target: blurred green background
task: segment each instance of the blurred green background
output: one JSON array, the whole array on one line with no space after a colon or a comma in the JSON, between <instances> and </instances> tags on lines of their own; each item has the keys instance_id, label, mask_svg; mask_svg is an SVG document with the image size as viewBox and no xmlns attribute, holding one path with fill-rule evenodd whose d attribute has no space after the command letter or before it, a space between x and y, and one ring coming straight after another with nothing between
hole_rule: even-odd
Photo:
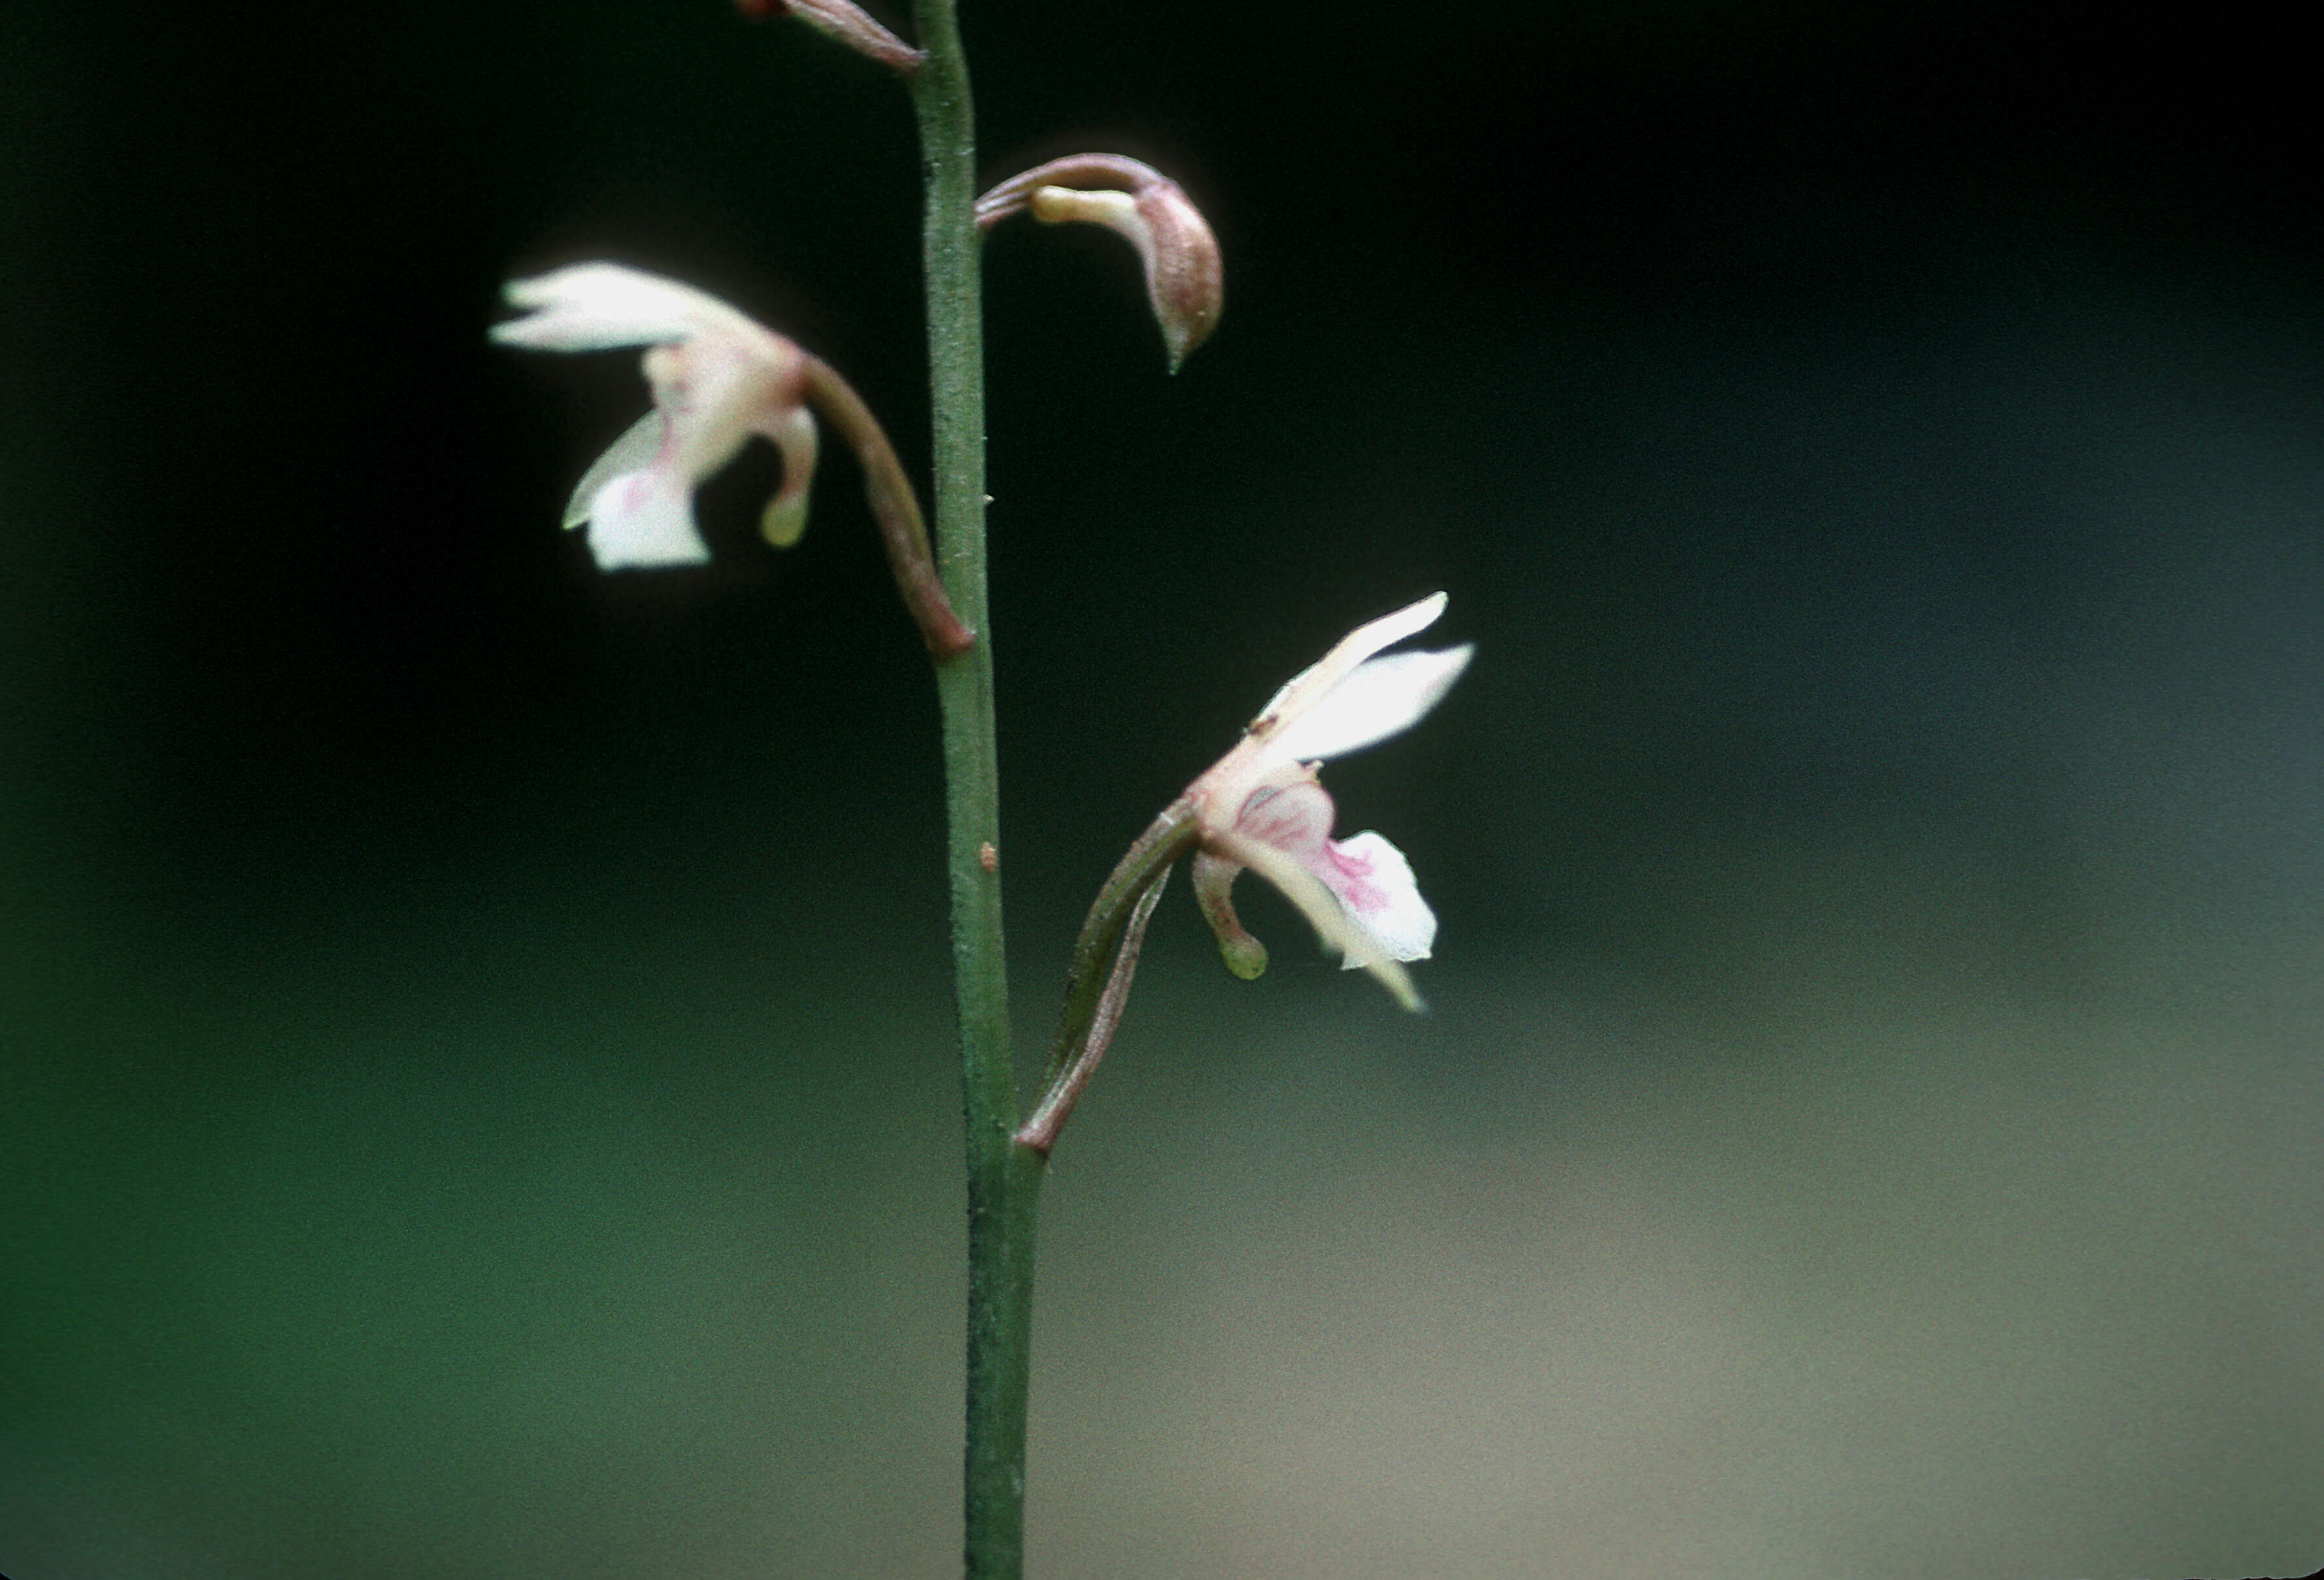
<instances>
[{"instance_id":1,"label":"blurred green background","mask_svg":"<svg viewBox=\"0 0 2324 1580\"><path fill-rule=\"evenodd\" d=\"M1028 1058L1046 1030L1078 913L1120 849L1282 680L1355 623L1442 587L1479 663L1426 727L1332 771L1345 830L1379 826L1408 850L1444 925L1418 1021L1323 962L1284 906L1250 902L1277 964L1256 986L1227 978L1184 895L1165 903L1123 1036L1059 1154L1044 1223L1030 1539L1047 1576L2292 1575L2324 1559L2324 245L2309 54L2226 12L2146 25L2055 8L1710 0L1461 7L968 5L990 171L1097 145L1178 173L1223 238L1230 305L1219 338L1170 380L1119 242L1026 226L989 245L996 605L1016 997ZM517 357L484 342L506 274L599 254L684 275L783 327L847 371L922 465L912 130L890 82L792 25L747 25L713 0L209 10L26 3L0 26L0 1570L12 1578L944 1575L953 1564L961 1243L933 694L839 457L802 546L779 558L750 541L773 460L757 453L706 492L710 569L602 579L554 522L574 476L643 404L633 357Z\"/></svg>"}]
</instances>

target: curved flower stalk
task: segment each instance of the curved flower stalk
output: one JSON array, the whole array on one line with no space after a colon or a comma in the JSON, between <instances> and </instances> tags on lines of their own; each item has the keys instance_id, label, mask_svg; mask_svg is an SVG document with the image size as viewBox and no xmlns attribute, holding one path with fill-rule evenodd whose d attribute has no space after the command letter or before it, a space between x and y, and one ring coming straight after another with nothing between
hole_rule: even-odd
<instances>
[{"instance_id":1,"label":"curved flower stalk","mask_svg":"<svg viewBox=\"0 0 2324 1580\"><path fill-rule=\"evenodd\" d=\"M1430 956L1437 924L1402 853L1381 835L1368 830L1340 842L1329 838L1336 808L1316 775L1321 763L1400 734L1426 716L1464 671L1474 647L1379 654L1435 622L1448 601L1442 592L1359 628L1278 691L1232 748L1164 810L1119 864L1090 911L1075 949L1047 1089L1015 1140L1046 1157L1105 1049L1123 1009L1148 919L1174 864L1192 849L1196 897L1233 974L1249 980L1264 971L1268 952L1240 924L1230 903L1232 882L1246 867L1258 872L1293 901L1348 967L1370 970L1408 1011L1425 1007L1403 965Z\"/></svg>"},{"instance_id":2,"label":"curved flower stalk","mask_svg":"<svg viewBox=\"0 0 2324 1580\"><path fill-rule=\"evenodd\" d=\"M1086 222L1104 226L1129 240L1140 254L1153 314L1164 336L1172 373L1214 329L1222 309L1222 262L1217 241L1207 222L1177 183L1140 162L1114 154L1083 153L1051 161L996 185L976 201L979 231L986 231L1011 215L1029 209L1043 223Z\"/></svg>"},{"instance_id":3,"label":"curved flower stalk","mask_svg":"<svg viewBox=\"0 0 2324 1580\"><path fill-rule=\"evenodd\" d=\"M944 658L965 650L974 639L954 616L936 573L918 502L883 431L862 400L828 365L725 303L681 282L608 263L589 263L508 284L505 298L527 315L492 327L494 341L530 349L576 352L645 345L643 367L656 406L621 437L582 477L563 516L567 529L586 524L590 550L602 570L701 563L710 558L693 515L692 494L756 435L770 441L782 456L783 480L761 516L761 533L775 547L789 547L803 532L819 442L815 413L819 411L846 439L865 469L867 494L900 590L932 651Z\"/></svg>"}]
</instances>

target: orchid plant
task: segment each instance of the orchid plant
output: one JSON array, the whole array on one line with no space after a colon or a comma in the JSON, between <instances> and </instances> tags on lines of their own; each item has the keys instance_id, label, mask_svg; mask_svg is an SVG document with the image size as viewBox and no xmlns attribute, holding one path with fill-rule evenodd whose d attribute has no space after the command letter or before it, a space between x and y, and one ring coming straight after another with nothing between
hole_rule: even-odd
<instances>
[{"instance_id":1,"label":"orchid plant","mask_svg":"<svg viewBox=\"0 0 2324 1580\"><path fill-rule=\"evenodd\" d=\"M1275 694L1233 746L1154 819L1102 885L1076 942L1045 1086L1020 1116L1002 967L992 670L985 590L979 236L1012 215L1107 226L1136 247L1173 371L1213 332L1223 301L1221 257L1213 232L1177 183L1138 161L1102 152L1056 159L975 194L973 122L953 0L914 0L918 46L907 43L848 0L740 0L745 15L788 15L895 72L910 92L920 126L926 176L923 232L936 442L936 544L894 448L869 407L827 363L726 303L684 283L607 262L585 262L509 284L506 299L521 315L493 327L493 339L520 348L577 353L639 346L653 405L582 476L564 513L605 572L682 567L709 559L694 514L694 492L758 436L779 453L782 478L759 522L769 543L787 548L803 532L824 424L853 452L899 591L933 658L943 711L953 915L967 1139L970 1273L964 1560L971 1579L1020 1575L1034 1214L1046 1162L1121 1020L1146 929L1175 865L1190 857L1194 897L1235 976L1258 977L1268 953L1236 916L1231 891L1247 868L1284 893L1348 968L1369 971L1408 1010L1423 1007L1406 966L1430 956L1437 924L1401 851L1375 831L1334 841L1335 805L1317 776L1321 764L1408 730L1438 704L1471 661L1471 648L1387 651L1435 623L1447 604L1441 592L1359 627Z\"/></svg>"}]
</instances>

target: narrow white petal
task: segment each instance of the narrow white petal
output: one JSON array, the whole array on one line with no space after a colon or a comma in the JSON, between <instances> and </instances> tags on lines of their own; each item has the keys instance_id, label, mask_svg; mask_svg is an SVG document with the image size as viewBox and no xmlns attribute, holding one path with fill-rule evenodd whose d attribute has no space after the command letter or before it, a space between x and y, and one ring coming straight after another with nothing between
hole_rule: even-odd
<instances>
[{"instance_id":1,"label":"narrow white petal","mask_svg":"<svg viewBox=\"0 0 2324 1580\"><path fill-rule=\"evenodd\" d=\"M718 300L676 281L610 263L594 262L508 283L504 295L512 307L530 310L528 316L492 326L491 337L501 343L536 349L585 351L627 346L668 343L752 323L747 318Z\"/></svg>"},{"instance_id":2,"label":"narrow white petal","mask_svg":"<svg viewBox=\"0 0 2324 1580\"><path fill-rule=\"evenodd\" d=\"M581 525L590 519L599 492L615 475L646 468L661 451L666 438L666 421L659 409L650 411L621 435L582 476L567 504L562 524L568 530Z\"/></svg>"},{"instance_id":3,"label":"narrow white petal","mask_svg":"<svg viewBox=\"0 0 2324 1580\"><path fill-rule=\"evenodd\" d=\"M1393 960L1408 961L1430 958L1437 926L1434 913L1420 895L1408 862L1401 851L1381 835L1368 830L1329 846L1329 867L1318 873L1351 914ZM1365 963L1351 957L1345 964L1351 968Z\"/></svg>"},{"instance_id":4,"label":"narrow white petal","mask_svg":"<svg viewBox=\"0 0 2324 1580\"><path fill-rule=\"evenodd\" d=\"M589 507L588 543L601 570L700 563L710 558L693 520L689 479L666 470L645 470L615 476L600 488Z\"/></svg>"},{"instance_id":5,"label":"narrow white petal","mask_svg":"<svg viewBox=\"0 0 2324 1580\"><path fill-rule=\"evenodd\" d=\"M1368 660L1280 729L1268 742L1268 755L1275 760L1314 762L1341 756L1394 735L1412 726L1433 709L1463 671L1473 654L1472 645L1446 650L1403 652Z\"/></svg>"},{"instance_id":6,"label":"narrow white petal","mask_svg":"<svg viewBox=\"0 0 2324 1580\"><path fill-rule=\"evenodd\" d=\"M1294 679L1277 692L1250 727L1254 734L1280 728L1314 706L1360 664L1387 647L1426 628L1440 616L1447 602L1447 595L1440 592L1362 626L1341 641L1325 657Z\"/></svg>"}]
</instances>

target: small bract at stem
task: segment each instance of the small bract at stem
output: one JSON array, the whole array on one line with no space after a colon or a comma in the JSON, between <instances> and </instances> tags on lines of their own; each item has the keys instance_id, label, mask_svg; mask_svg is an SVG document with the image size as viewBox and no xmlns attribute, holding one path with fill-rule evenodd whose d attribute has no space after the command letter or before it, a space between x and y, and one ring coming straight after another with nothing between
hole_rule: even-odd
<instances>
[{"instance_id":1,"label":"small bract at stem","mask_svg":"<svg viewBox=\"0 0 2324 1580\"><path fill-rule=\"evenodd\" d=\"M1016 1133L1016 1142L1046 1159L1110 1045L1126 1005L1148 921L1166 888L1172 869L1164 866L1138 898L1122 930L1113 961L1087 1022L1074 1039L1069 1056L1028 1120Z\"/></svg>"},{"instance_id":2,"label":"small bract at stem","mask_svg":"<svg viewBox=\"0 0 2324 1580\"><path fill-rule=\"evenodd\" d=\"M1030 1119L1017 1132L1017 1142L1047 1155L1108 1046L1125 1007L1146 925L1174 864L1194 845L1199 833L1194 802L1183 797L1160 814L1119 863L1090 909L1072 954L1066 996L1051 1053L1047 1086Z\"/></svg>"},{"instance_id":3,"label":"small bract at stem","mask_svg":"<svg viewBox=\"0 0 2324 1580\"><path fill-rule=\"evenodd\" d=\"M737 10L752 21L787 14L857 52L908 77L926 64L924 52L909 45L848 0L737 0Z\"/></svg>"}]
</instances>

